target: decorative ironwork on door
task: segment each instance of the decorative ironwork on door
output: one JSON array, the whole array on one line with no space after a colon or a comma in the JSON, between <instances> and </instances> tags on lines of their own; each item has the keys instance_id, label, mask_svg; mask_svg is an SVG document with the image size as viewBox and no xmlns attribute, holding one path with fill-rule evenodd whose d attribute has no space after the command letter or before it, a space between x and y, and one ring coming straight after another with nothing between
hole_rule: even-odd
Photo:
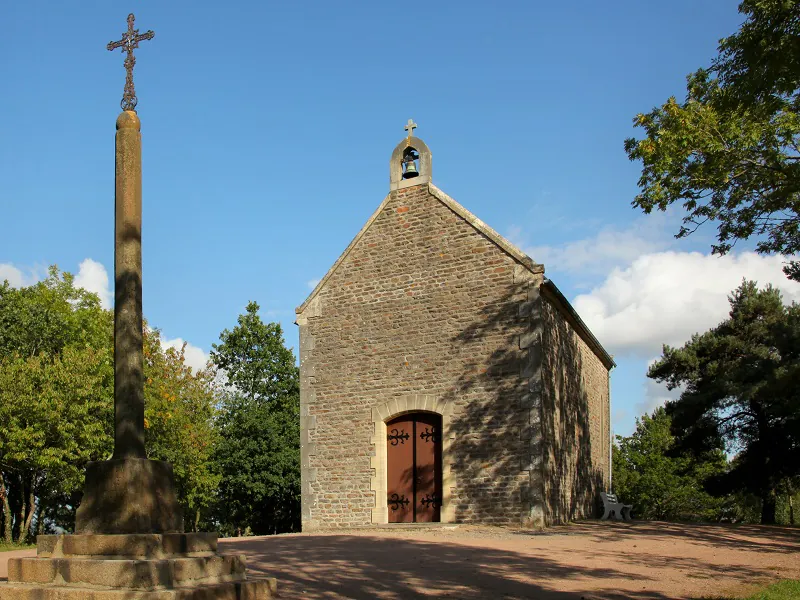
<instances>
[{"instance_id":1,"label":"decorative ironwork on door","mask_svg":"<svg viewBox=\"0 0 800 600\"><path fill-rule=\"evenodd\" d=\"M422 498L420 502L426 507L433 506L437 507L441 506L441 500L437 495L433 494L428 494Z\"/></svg>"},{"instance_id":2,"label":"decorative ironwork on door","mask_svg":"<svg viewBox=\"0 0 800 600\"><path fill-rule=\"evenodd\" d=\"M393 493L389 499L389 504L392 510L396 511L405 506L411 502L403 495L398 495L397 493Z\"/></svg>"},{"instance_id":3,"label":"decorative ironwork on door","mask_svg":"<svg viewBox=\"0 0 800 600\"><path fill-rule=\"evenodd\" d=\"M438 442L439 440L439 429L429 428L426 427L424 431L420 434L420 438L427 442L431 441Z\"/></svg>"},{"instance_id":4,"label":"decorative ironwork on door","mask_svg":"<svg viewBox=\"0 0 800 600\"><path fill-rule=\"evenodd\" d=\"M434 522L440 520L442 479L441 474L441 417L431 413L411 413L397 418L387 423L387 501L390 522Z\"/></svg>"},{"instance_id":5,"label":"decorative ironwork on door","mask_svg":"<svg viewBox=\"0 0 800 600\"><path fill-rule=\"evenodd\" d=\"M399 443L405 443L410 437L410 435L402 429L393 428L391 434L386 437L392 445L395 446Z\"/></svg>"}]
</instances>

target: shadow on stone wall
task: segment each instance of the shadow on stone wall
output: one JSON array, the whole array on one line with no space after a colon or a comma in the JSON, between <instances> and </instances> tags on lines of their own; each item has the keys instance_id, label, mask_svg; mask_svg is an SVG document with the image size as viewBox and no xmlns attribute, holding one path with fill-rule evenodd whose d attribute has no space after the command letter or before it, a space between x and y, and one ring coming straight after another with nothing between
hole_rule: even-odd
<instances>
[{"instance_id":1,"label":"shadow on stone wall","mask_svg":"<svg viewBox=\"0 0 800 600\"><path fill-rule=\"evenodd\" d=\"M588 398L580 377L583 364L578 337L572 334L570 324L538 293L528 302L528 282L508 286L497 302L487 305L472 323L451 340L452 354L464 357L465 369L445 398L456 406L447 434L451 437L449 457L444 457L452 466L456 481L451 500L456 522L517 523L533 524L537 519L531 505L539 505L545 498L544 515L546 525L593 516L603 476L592 466ZM537 319L543 332L525 349L520 349L520 336L536 330ZM494 348L486 362L483 349ZM535 374L539 364L542 369L541 382Z\"/></svg>"},{"instance_id":2,"label":"shadow on stone wall","mask_svg":"<svg viewBox=\"0 0 800 600\"><path fill-rule=\"evenodd\" d=\"M579 338L569 323L548 300L542 297L543 338L543 354L542 431L545 451L544 462L545 517L548 524L596 516L601 509L599 495L603 488L603 472L592 461L592 441L589 410L590 399L581 376L585 369ZM593 442L607 445L602 438Z\"/></svg>"}]
</instances>

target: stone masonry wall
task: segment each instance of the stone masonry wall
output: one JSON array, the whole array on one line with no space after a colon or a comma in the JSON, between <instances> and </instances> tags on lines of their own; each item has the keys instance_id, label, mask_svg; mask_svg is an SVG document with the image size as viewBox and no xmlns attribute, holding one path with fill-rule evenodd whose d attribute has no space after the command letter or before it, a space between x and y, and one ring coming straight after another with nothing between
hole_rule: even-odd
<instances>
[{"instance_id":1,"label":"stone masonry wall","mask_svg":"<svg viewBox=\"0 0 800 600\"><path fill-rule=\"evenodd\" d=\"M543 318L542 398L543 472L545 503L545 523L549 525L594 516L600 491L607 491L610 473L609 422L610 417L609 376L608 369L575 330L552 297L543 292L542 312Z\"/></svg>"},{"instance_id":2,"label":"stone masonry wall","mask_svg":"<svg viewBox=\"0 0 800 600\"><path fill-rule=\"evenodd\" d=\"M530 327L529 316L521 313L533 280L514 259L430 194L427 184L393 191L384 207L297 320L300 327L301 387L301 442L303 446L303 529L370 524L374 502L387 502L372 491L370 457L375 454L371 409L393 399L422 394L452 404L448 451L442 459L451 468L451 517L458 522L512 523L529 522L531 497L541 494L541 482L532 472L529 384L519 371L526 351L520 349L521 338Z\"/></svg>"}]
</instances>

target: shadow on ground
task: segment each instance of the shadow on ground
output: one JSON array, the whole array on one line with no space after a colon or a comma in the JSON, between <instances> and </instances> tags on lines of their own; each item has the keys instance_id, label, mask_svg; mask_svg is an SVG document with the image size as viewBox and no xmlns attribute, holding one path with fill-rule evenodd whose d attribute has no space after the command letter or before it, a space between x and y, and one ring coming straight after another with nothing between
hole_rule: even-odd
<instances>
[{"instance_id":1,"label":"shadow on ground","mask_svg":"<svg viewBox=\"0 0 800 600\"><path fill-rule=\"evenodd\" d=\"M647 576L629 574L615 567L596 568L564 565L556 560L497 549L388 537L327 535L323 536L281 536L248 540L241 538L223 543L223 552L242 552L247 554L248 572L278 577L281 598L311 600L341 598L361 599L392 598L516 599L573 600L580 598L584 593L557 591L557 581L565 578L592 579L640 579L648 589ZM631 598L665 599L671 597L651 592L623 594L584 592L592 598L614 599Z\"/></svg>"},{"instance_id":2,"label":"shadow on ground","mask_svg":"<svg viewBox=\"0 0 800 600\"><path fill-rule=\"evenodd\" d=\"M561 600L586 598L606 600L668 600L739 594L781 578L800 579L800 528L741 525L702 525L655 522L628 523L588 521L535 532L470 525L405 529L389 528L220 540L220 552L246 554L250 574L278 577L280 596L283 600L386 599L408 599L427 598L520 600L525 599ZM0 580L5 574L5 560L12 555L34 555L33 550L0 554Z\"/></svg>"},{"instance_id":3,"label":"shadow on ground","mask_svg":"<svg viewBox=\"0 0 800 600\"><path fill-rule=\"evenodd\" d=\"M731 546L737 550L765 553L784 552L798 552L800 548L800 528L784 526L741 524L678 523L655 521L617 522L596 520L548 528L545 534L556 535L567 534L597 536L606 542L617 542L633 539L637 536L646 536L652 539L663 538L663 542L703 544L715 546ZM530 535L529 531L514 531L520 535Z\"/></svg>"}]
</instances>

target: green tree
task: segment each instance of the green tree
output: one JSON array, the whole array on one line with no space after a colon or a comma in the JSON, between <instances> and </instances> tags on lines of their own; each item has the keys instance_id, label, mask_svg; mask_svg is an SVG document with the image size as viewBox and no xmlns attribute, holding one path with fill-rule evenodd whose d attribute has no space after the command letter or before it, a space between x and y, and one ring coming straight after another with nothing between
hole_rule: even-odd
<instances>
[{"instance_id":1,"label":"green tree","mask_svg":"<svg viewBox=\"0 0 800 600\"><path fill-rule=\"evenodd\" d=\"M45 280L24 288L12 288L5 280L0 287L0 506L2 535L7 540L25 541L35 516L45 508L40 501L74 493L82 486L85 461L101 458L109 447L113 375L111 352L112 315L101 308L98 296L74 286L74 277L51 266Z\"/></svg>"},{"instance_id":2,"label":"green tree","mask_svg":"<svg viewBox=\"0 0 800 600\"><path fill-rule=\"evenodd\" d=\"M295 364L295 359L291 351L285 347L281 325L277 323L264 323L258 314L259 306L256 302L249 302L246 308L246 312L238 317L238 325L231 330L225 329L220 335L221 344L212 344L211 361L226 374L228 383L245 397L251 400L260 400L268 404L277 405L296 402L299 394L299 372Z\"/></svg>"},{"instance_id":3,"label":"green tree","mask_svg":"<svg viewBox=\"0 0 800 600\"><path fill-rule=\"evenodd\" d=\"M202 514L212 503L221 478L213 469L212 453L217 440L217 432L213 425L218 398L213 384L214 372L209 368L194 372L185 362L185 345L179 350L162 348L159 330L146 330L144 338L145 378L145 423L146 445L150 458L168 461L173 464L178 498L183 505L188 527L197 531Z\"/></svg>"},{"instance_id":4,"label":"green tree","mask_svg":"<svg viewBox=\"0 0 800 600\"><path fill-rule=\"evenodd\" d=\"M56 266L50 266L46 279L28 287L14 288L6 281L0 282L0 357L9 357L15 355L26 357L45 353L52 357L58 355L64 346L69 345L99 349L111 345L113 338L113 314L101 308L98 296L74 285L74 278L70 273L60 272Z\"/></svg>"},{"instance_id":5,"label":"green tree","mask_svg":"<svg viewBox=\"0 0 800 600\"><path fill-rule=\"evenodd\" d=\"M39 508L38 499L56 494L70 494L82 488L84 467L87 461L103 459L109 454L113 443L111 433L112 413L113 367L109 349L76 348L67 346L60 355L53 357L43 353L36 356L12 359L0 360L0 490L5 491L3 500L5 540L22 542L27 539L33 518Z\"/></svg>"},{"instance_id":6,"label":"green tree","mask_svg":"<svg viewBox=\"0 0 800 600\"><path fill-rule=\"evenodd\" d=\"M686 100L679 102L672 96L661 106L634 118L635 126L644 129L644 139L627 139L624 146L630 160L642 160L641 191L632 204L649 214L653 209L664 210L674 202L681 202L686 213L676 237L686 237L708 220L717 224L717 243L712 246L714 254L726 254L738 240L757 238L757 252L790 255L800 251L800 100L800 4L795 0L743 0L738 10L747 17L738 32L720 41L719 54L709 67L688 75ZM792 260L783 267L788 277L800 281L800 263Z\"/></svg>"},{"instance_id":7,"label":"green tree","mask_svg":"<svg viewBox=\"0 0 800 600\"><path fill-rule=\"evenodd\" d=\"M218 424L220 438L216 448L215 461L222 477L216 513L224 531L241 533L248 528L255 534L274 533L299 530L300 504L299 415L299 373L293 353L285 347L282 330L278 323L264 323L258 315L259 305L250 301L233 330L224 330L220 336L221 343L213 345L211 360L227 377L227 391L222 402Z\"/></svg>"},{"instance_id":8,"label":"green tree","mask_svg":"<svg viewBox=\"0 0 800 600\"><path fill-rule=\"evenodd\" d=\"M638 419L635 432L629 437L617 436L613 451L613 482L616 494L627 503L632 503L639 518L665 520L700 519L707 520L716 519L721 503L703 490L703 482L711 476L720 474L726 470L726 462L722 448L712 449L699 456L675 453L675 441L671 431L671 418L662 406L649 415L645 415Z\"/></svg>"},{"instance_id":9,"label":"green tree","mask_svg":"<svg viewBox=\"0 0 800 600\"><path fill-rule=\"evenodd\" d=\"M647 376L667 384L670 389L684 386L679 399L668 403L667 412L672 418L677 447L698 454L717 447L721 439L736 456L726 474L712 479L710 488L717 496L737 491L757 494L762 500L761 523L775 523L777 492L786 479L800 474L800 402L797 385L800 380L800 306L794 303L790 306L784 305L780 292L771 286L759 290L754 282L745 282L729 296L731 308L729 318L704 334L696 334L681 348L664 347L662 357L651 366Z\"/></svg>"},{"instance_id":10,"label":"green tree","mask_svg":"<svg viewBox=\"0 0 800 600\"><path fill-rule=\"evenodd\" d=\"M0 533L6 540L24 541L34 527L42 532L43 518L68 529L74 524L74 514L81 497L86 461L108 459L113 446L113 314L101 308L98 297L74 286L74 277L51 266L47 280L15 290L6 281L0 288L0 514ZM162 348L158 331L144 330L146 436L150 457L172 461L179 498L196 525L200 514L213 501L220 476L213 473L211 459L216 433L213 423L217 398L210 368L193 374L184 361L183 351Z\"/></svg>"}]
</instances>

